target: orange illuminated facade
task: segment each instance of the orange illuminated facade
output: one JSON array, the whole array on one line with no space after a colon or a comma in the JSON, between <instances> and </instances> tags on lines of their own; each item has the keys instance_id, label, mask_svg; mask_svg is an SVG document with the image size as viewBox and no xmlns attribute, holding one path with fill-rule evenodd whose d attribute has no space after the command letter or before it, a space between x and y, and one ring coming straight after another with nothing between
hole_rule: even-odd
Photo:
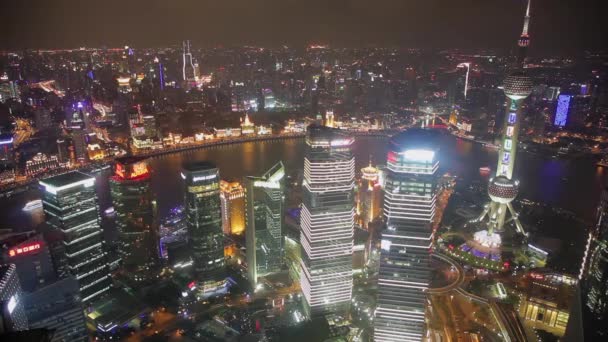
<instances>
[{"instance_id":1,"label":"orange illuminated facade","mask_svg":"<svg viewBox=\"0 0 608 342\"><path fill-rule=\"evenodd\" d=\"M361 169L361 179L359 183L359 189L357 199L357 216L359 224L364 228L368 227L369 223L373 221L379 217L381 213L382 190L379 181L379 170L371 165Z\"/></svg>"},{"instance_id":2,"label":"orange illuminated facade","mask_svg":"<svg viewBox=\"0 0 608 342\"><path fill-rule=\"evenodd\" d=\"M235 181L231 182L222 180L220 183L220 194L222 218L222 228L225 235L242 235L245 230L245 192L241 183Z\"/></svg>"},{"instance_id":3,"label":"orange illuminated facade","mask_svg":"<svg viewBox=\"0 0 608 342\"><path fill-rule=\"evenodd\" d=\"M117 162L115 166L115 176L119 180L134 180L147 177L149 176L149 171L147 163L144 161L129 161L123 162Z\"/></svg>"}]
</instances>

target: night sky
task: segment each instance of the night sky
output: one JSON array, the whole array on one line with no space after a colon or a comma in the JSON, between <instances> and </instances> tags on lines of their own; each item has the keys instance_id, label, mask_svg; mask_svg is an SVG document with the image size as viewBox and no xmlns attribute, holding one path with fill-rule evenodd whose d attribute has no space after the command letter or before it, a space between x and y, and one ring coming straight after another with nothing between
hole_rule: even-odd
<instances>
[{"instance_id":1,"label":"night sky","mask_svg":"<svg viewBox=\"0 0 608 342\"><path fill-rule=\"evenodd\" d=\"M103 1L79 0L0 0L0 49L43 48L56 48L85 46L117 46L128 44L137 47L170 46L188 38L198 46L209 46L247 44L274 46L284 44L295 46L313 43L327 43L338 46L469 47L505 48L514 46L521 30L526 0L212 0L107 0ZM601 17L607 13L600 5L607 0L533 0L532 7L531 34L532 38L531 52L567 52L580 51L585 48L604 48L608 46L608 26Z\"/></svg>"}]
</instances>

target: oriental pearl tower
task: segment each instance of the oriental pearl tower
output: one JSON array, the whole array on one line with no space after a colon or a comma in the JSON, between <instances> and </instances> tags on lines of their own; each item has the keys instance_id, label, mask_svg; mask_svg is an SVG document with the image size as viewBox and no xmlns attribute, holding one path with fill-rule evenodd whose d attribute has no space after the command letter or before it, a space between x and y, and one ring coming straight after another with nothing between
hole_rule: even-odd
<instances>
[{"instance_id":1,"label":"oriental pearl tower","mask_svg":"<svg viewBox=\"0 0 608 342\"><path fill-rule=\"evenodd\" d=\"M516 198L519 188L519 182L513 178L513 173L517 151L519 129L522 118L522 105L524 101L532 92L533 84L531 78L526 75L523 68L529 41L528 28L530 17L530 0L528 2L523 31L518 43L520 48L517 68L510 73L504 81L504 93L508 99L507 110L502 132L496 172L496 176L490 179L488 186L488 193L491 201L485 205L483 212L475 221L487 220L487 229L475 233L475 240L483 245L490 247L498 247L501 243L501 236L496 232L502 232L506 222L513 221L518 233L527 236L518 218L518 214L514 209L511 202ZM508 211L510 215L510 220L506 221Z\"/></svg>"}]
</instances>

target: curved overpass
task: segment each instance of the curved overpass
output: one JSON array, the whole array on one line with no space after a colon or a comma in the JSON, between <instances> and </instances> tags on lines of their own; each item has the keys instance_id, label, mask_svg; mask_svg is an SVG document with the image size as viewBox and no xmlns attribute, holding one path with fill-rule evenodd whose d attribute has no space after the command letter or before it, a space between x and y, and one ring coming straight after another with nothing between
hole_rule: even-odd
<instances>
[{"instance_id":1,"label":"curved overpass","mask_svg":"<svg viewBox=\"0 0 608 342\"><path fill-rule=\"evenodd\" d=\"M463 283L465 279L465 274L464 270L460 264L454 260L447 256L436 251L432 255L432 257L440 260L447 263L455 268L458 272L458 276L457 280L446 286L438 288L430 288L426 291L430 294L434 295L438 295L445 294L451 291L459 288Z\"/></svg>"}]
</instances>

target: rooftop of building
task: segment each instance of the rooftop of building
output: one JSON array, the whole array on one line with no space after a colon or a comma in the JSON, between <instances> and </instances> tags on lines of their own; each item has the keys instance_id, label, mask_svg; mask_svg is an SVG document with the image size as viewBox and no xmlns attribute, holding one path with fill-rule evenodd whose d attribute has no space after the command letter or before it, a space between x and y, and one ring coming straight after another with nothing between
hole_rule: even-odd
<instances>
[{"instance_id":1,"label":"rooftop of building","mask_svg":"<svg viewBox=\"0 0 608 342\"><path fill-rule=\"evenodd\" d=\"M39 182L57 188L93 179L95 178L79 171L72 171L66 173L46 178Z\"/></svg>"},{"instance_id":2,"label":"rooftop of building","mask_svg":"<svg viewBox=\"0 0 608 342\"><path fill-rule=\"evenodd\" d=\"M109 294L109 295L93 304L93 310L87 314L87 319L91 320L98 327L102 327L106 328L115 324L120 325L126 324L143 312L146 311L146 306L130 293L122 289L114 289Z\"/></svg>"},{"instance_id":3,"label":"rooftop of building","mask_svg":"<svg viewBox=\"0 0 608 342\"><path fill-rule=\"evenodd\" d=\"M51 316L62 313L68 310L76 308L81 309L82 307L79 299L79 288L77 280L72 277L67 277L44 287L34 292L26 294L24 300L24 304L30 323L41 321Z\"/></svg>"}]
</instances>

